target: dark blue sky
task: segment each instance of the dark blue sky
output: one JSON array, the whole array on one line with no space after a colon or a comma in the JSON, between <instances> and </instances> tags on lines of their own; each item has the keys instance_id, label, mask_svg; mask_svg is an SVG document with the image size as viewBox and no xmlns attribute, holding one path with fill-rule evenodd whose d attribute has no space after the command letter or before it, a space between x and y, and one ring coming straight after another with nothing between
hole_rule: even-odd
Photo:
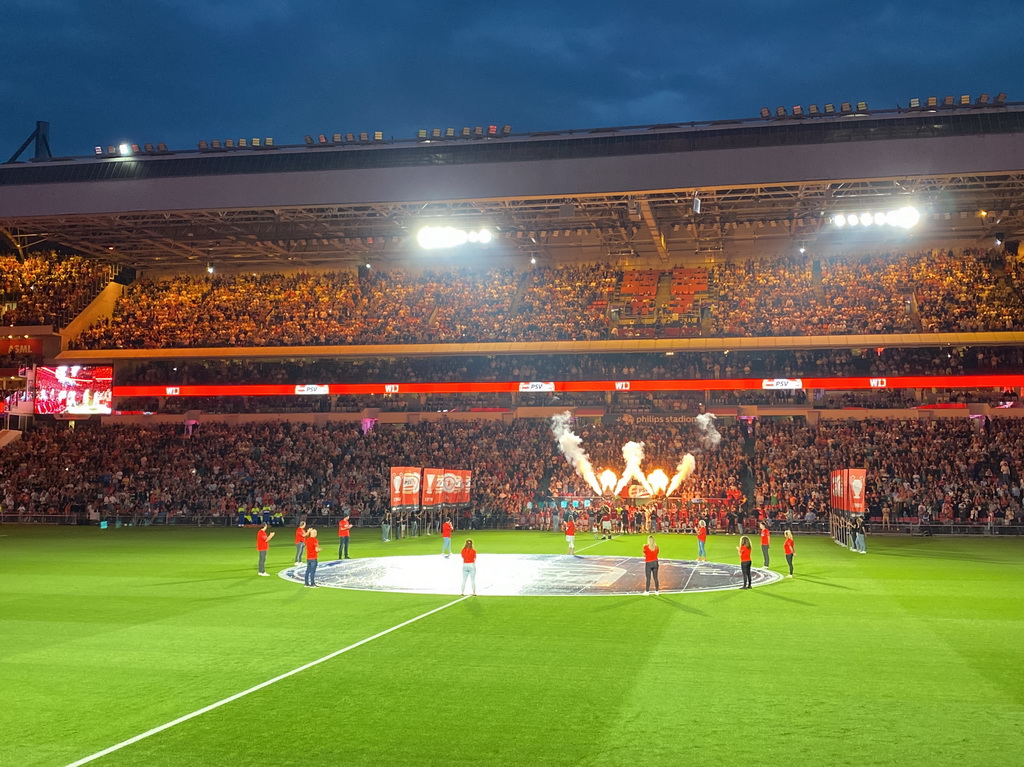
<instances>
[{"instance_id":1,"label":"dark blue sky","mask_svg":"<svg viewBox=\"0 0 1024 767\"><path fill-rule=\"evenodd\" d=\"M906 105L911 97L1007 92L1011 101L1024 100L1024 70L1015 47L1024 12L1021 0L993 0L987 3L747 0L506 2L502 3L305 0L4 0L0 14L4 37L0 57L0 160L7 159L39 119L50 120L54 154L90 154L94 145L166 141L171 148L194 148L199 139L273 136L278 143L300 143L305 133L383 130L386 136L411 138L419 128L511 123L515 132L757 116L762 106L866 100L873 109Z\"/></svg>"}]
</instances>

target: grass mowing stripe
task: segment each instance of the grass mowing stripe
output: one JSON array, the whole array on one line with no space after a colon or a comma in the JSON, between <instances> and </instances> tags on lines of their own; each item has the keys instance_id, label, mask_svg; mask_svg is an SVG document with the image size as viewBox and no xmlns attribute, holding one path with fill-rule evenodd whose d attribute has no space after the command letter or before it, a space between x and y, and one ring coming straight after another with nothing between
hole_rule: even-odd
<instances>
[{"instance_id":1,"label":"grass mowing stripe","mask_svg":"<svg viewBox=\"0 0 1024 767\"><path fill-rule=\"evenodd\" d=\"M471 597L463 596L359 641L259 684L140 734L88 756L71 763L66 767L79 767L128 746L232 702L336 657L454 605Z\"/></svg>"}]
</instances>

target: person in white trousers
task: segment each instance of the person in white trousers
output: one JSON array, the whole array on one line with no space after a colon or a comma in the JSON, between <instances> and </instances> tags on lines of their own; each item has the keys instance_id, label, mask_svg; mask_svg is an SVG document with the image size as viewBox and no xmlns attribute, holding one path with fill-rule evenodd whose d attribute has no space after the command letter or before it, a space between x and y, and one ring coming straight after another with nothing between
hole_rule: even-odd
<instances>
[{"instance_id":1,"label":"person in white trousers","mask_svg":"<svg viewBox=\"0 0 1024 767\"><path fill-rule=\"evenodd\" d=\"M467 579L471 582L472 590L472 596L476 595L476 552L474 548L472 539L467 539L461 553L463 561L463 572L461 593L464 597Z\"/></svg>"}]
</instances>

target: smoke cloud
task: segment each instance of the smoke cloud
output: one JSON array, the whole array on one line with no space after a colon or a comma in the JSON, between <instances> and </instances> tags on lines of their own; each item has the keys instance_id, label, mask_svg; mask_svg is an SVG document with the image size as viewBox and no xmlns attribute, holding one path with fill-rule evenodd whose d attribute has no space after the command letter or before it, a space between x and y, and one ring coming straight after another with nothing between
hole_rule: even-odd
<instances>
[{"instance_id":1,"label":"smoke cloud","mask_svg":"<svg viewBox=\"0 0 1024 767\"><path fill-rule=\"evenodd\" d=\"M717 447L721 441L721 435L713 423L716 419L716 415L712 413L706 413L695 416L695 422L702 435L702 444L705 449L712 449Z\"/></svg>"},{"instance_id":2,"label":"smoke cloud","mask_svg":"<svg viewBox=\"0 0 1024 767\"><path fill-rule=\"evenodd\" d=\"M602 495L602 489L588 456L581 446L582 439L572 432L570 425L572 417L569 411L559 414L555 414L551 419L551 427L561 452L579 476L587 482L597 495Z\"/></svg>"},{"instance_id":3,"label":"smoke cloud","mask_svg":"<svg viewBox=\"0 0 1024 767\"><path fill-rule=\"evenodd\" d=\"M695 471L695 460L692 454L686 453L676 468L676 472L671 481L666 492L666 496L670 495Z\"/></svg>"},{"instance_id":4,"label":"smoke cloud","mask_svg":"<svg viewBox=\"0 0 1024 767\"><path fill-rule=\"evenodd\" d=\"M644 443L631 441L624 444L622 448L622 453L625 463L624 472L617 485L615 491L616 496L626 486L631 478L636 479L644 488L649 495L654 495L654 491L640 467L644 459Z\"/></svg>"}]
</instances>

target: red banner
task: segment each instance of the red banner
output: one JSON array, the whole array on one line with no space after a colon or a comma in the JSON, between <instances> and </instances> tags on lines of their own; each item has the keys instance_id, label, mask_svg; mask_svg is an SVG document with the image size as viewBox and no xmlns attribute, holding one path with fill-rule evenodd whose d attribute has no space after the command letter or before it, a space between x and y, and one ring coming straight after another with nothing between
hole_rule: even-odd
<instances>
[{"instance_id":1,"label":"red banner","mask_svg":"<svg viewBox=\"0 0 1024 767\"><path fill-rule=\"evenodd\" d=\"M40 338L16 338L2 337L0 340L0 354L5 356L11 353L20 354L29 354L39 356L43 355L43 340Z\"/></svg>"},{"instance_id":2,"label":"red banner","mask_svg":"<svg viewBox=\"0 0 1024 767\"><path fill-rule=\"evenodd\" d=\"M458 498L456 503L461 506L468 506L470 502L472 480L471 476L472 472L469 470L458 470L456 473L460 475L461 481Z\"/></svg>"},{"instance_id":3,"label":"red banner","mask_svg":"<svg viewBox=\"0 0 1024 767\"><path fill-rule=\"evenodd\" d=\"M1024 386L1024 374L979 374L947 376L895 376L884 378L854 377L823 377L792 379L679 379L630 381L570 381L540 382L553 387L536 390L545 392L666 391L815 389L832 390L861 390L931 388L1002 388ZM113 396L253 396L325 394L340 395L446 393L496 393L521 391L521 382L452 382L446 383L286 384L197 385L142 385L114 386Z\"/></svg>"},{"instance_id":4,"label":"red banner","mask_svg":"<svg viewBox=\"0 0 1024 767\"><path fill-rule=\"evenodd\" d=\"M420 474L422 469L415 467L391 467L391 485L390 492L392 509L414 509L419 508L421 479Z\"/></svg>"},{"instance_id":5,"label":"red banner","mask_svg":"<svg viewBox=\"0 0 1024 767\"><path fill-rule=\"evenodd\" d=\"M832 471L830 477L830 486L831 504L833 508L853 514L864 514L866 510L865 494L866 488L866 469L843 469Z\"/></svg>"},{"instance_id":6,"label":"red banner","mask_svg":"<svg viewBox=\"0 0 1024 767\"><path fill-rule=\"evenodd\" d=\"M439 505L443 502L442 498L444 490L443 485L444 470L435 468L424 468L423 473L422 496L422 506L425 508L431 508Z\"/></svg>"}]
</instances>

